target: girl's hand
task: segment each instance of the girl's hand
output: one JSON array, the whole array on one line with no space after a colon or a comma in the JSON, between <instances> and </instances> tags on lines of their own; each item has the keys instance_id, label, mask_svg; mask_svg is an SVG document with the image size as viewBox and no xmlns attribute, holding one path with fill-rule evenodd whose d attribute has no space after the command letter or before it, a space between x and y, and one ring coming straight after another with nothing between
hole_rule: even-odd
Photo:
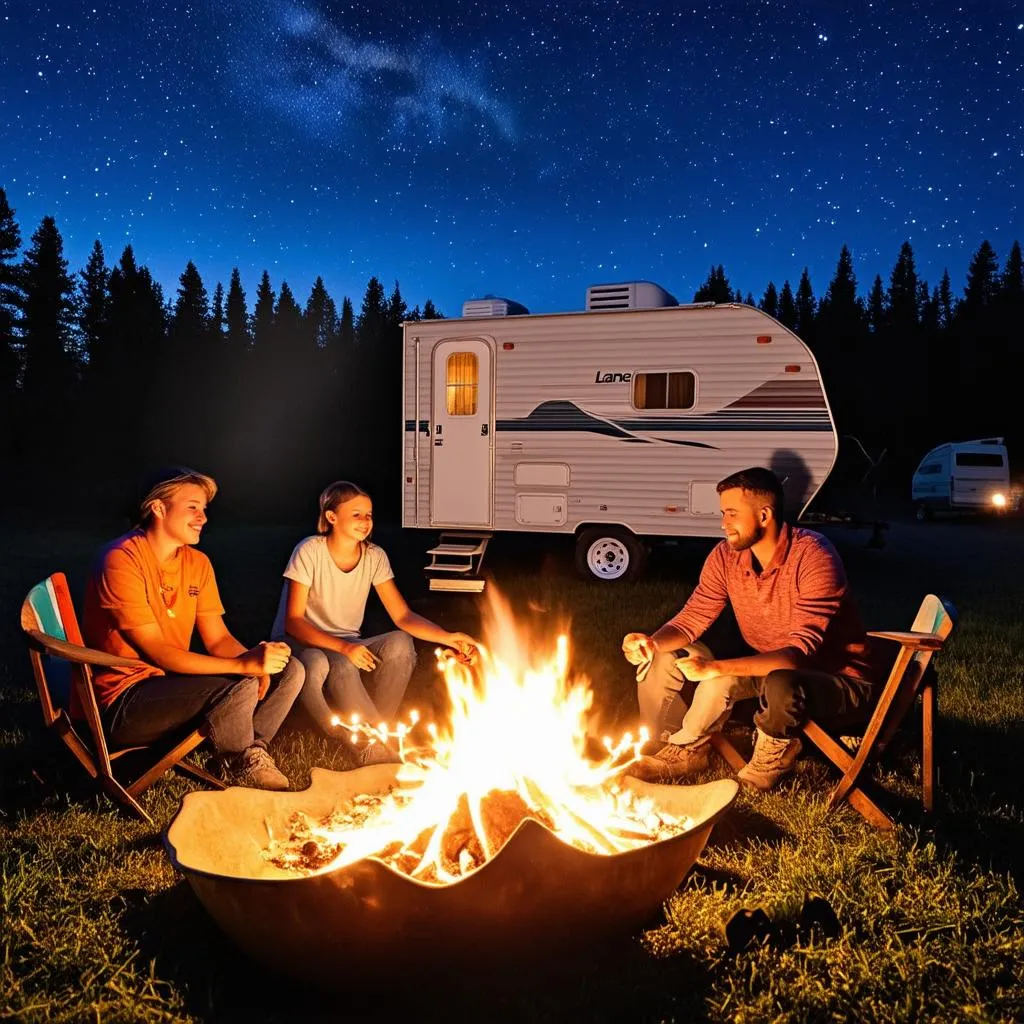
<instances>
[{"instance_id":1,"label":"girl's hand","mask_svg":"<svg viewBox=\"0 0 1024 1024\"><path fill-rule=\"evenodd\" d=\"M456 651L457 660L465 664L471 664L479 658L478 641L466 634L459 632L449 633L444 643Z\"/></svg>"},{"instance_id":2,"label":"girl's hand","mask_svg":"<svg viewBox=\"0 0 1024 1024\"><path fill-rule=\"evenodd\" d=\"M377 667L379 661L369 649L363 645L355 643L349 643L342 653L351 661L354 666L363 671L371 671Z\"/></svg>"}]
</instances>

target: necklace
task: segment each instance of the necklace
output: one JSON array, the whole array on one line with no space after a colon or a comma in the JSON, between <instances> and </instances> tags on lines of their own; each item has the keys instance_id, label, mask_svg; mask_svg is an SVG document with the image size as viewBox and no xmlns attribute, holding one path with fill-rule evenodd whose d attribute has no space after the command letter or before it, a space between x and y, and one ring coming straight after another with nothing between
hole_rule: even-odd
<instances>
[{"instance_id":1,"label":"necklace","mask_svg":"<svg viewBox=\"0 0 1024 1024\"><path fill-rule=\"evenodd\" d=\"M178 595L178 588L170 574L160 570L160 580L159 589L167 614L171 618L176 618L173 608L176 602Z\"/></svg>"}]
</instances>

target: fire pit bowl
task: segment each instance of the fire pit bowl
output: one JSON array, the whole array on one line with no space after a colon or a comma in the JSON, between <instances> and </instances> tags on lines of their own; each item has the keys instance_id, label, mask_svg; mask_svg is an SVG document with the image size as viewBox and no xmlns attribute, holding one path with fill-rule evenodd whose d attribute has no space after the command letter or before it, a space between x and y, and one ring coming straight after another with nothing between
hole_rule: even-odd
<instances>
[{"instance_id":1,"label":"fire pit bowl","mask_svg":"<svg viewBox=\"0 0 1024 1024\"><path fill-rule=\"evenodd\" d=\"M277 793L242 788L188 793L164 838L171 860L219 926L249 955L291 975L323 985L351 981L354 973L472 960L493 962L495 957L539 954L556 944L576 946L595 937L630 933L649 921L685 877L707 842L711 829L737 796L738 784L728 779L695 786L660 786L629 779L626 784L653 798L659 809L693 820L689 830L636 850L610 855L592 854L564 843L536 820L523 820L504 847L478 870L450 885L424 884L371 857L317 874L300 875L275 866L263 857L270 833L285 834L290 816L298 810L317 818L362 794L382 793L395 783L397 766L384 763L343 773L313 768L311 785L306 791Z\"/></svg>"}]
</instances>

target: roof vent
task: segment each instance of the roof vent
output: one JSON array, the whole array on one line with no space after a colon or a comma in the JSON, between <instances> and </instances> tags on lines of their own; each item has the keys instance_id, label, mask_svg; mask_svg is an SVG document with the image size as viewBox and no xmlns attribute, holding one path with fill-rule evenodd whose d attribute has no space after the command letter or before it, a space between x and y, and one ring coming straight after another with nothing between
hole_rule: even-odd
<instances>
[{"instance_id":1,"label":"roof vent","mask_svg":"<svg viewBox=\"0 0 1024 1024\"><path fill-rule=\"evenodd\" d=\"M500 317L520 315L526 315L530 312L525 306L515 301L491 295L487 295L480 299L467 300L463 305L462 316L466 318Z\"/></svg>"},{"instance_id":2,"label":"roof vent","mask_svg":"<svg viewBox=\"0 0 1024 1024\"><path fill-rule=\"evenodd\" d=\"M646 281L634 281L622 283L593 285L587 289L586 307L587 311L612 310L677 306L678 302L671 294L655 283Z\"/></svg>"}]
</instances>

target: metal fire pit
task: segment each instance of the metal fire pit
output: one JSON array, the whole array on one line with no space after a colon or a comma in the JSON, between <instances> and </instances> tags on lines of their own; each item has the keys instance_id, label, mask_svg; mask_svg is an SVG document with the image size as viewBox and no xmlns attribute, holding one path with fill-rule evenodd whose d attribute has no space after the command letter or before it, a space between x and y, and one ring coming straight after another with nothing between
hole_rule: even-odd
<instances>
[{"instance_id":1,"label":"metal fire pit","mask_svg":"<svg viewBox=\"0 0 1024 1024\"><path fill-rule=\"evenodd\" d=\"M359 794L383 792L395 782L397 766L384 764L341 773L313 768L311 786L303 792L274 793L244 788L189 793L167 831L165 843L172 861L221 928L248 954L294 976L322 984L350 982L354 972L457 962L536 954L614 933L629 934L650 921L681 882L705 846L712 827L734 800L739 786L729 779L696 786L660 786L629 779L627 784L652 797L661 809L695 822L688 831L637 850L614 855L594 855L563 843L538 821L524 820L496 856L466 878L445 887L420 883L371 857L321 874L304 876L282 870L261 857L268 842L268 825L276 835L287 834L287 820L297 810L319 819Z\"/></svg>"}]
</instances>

